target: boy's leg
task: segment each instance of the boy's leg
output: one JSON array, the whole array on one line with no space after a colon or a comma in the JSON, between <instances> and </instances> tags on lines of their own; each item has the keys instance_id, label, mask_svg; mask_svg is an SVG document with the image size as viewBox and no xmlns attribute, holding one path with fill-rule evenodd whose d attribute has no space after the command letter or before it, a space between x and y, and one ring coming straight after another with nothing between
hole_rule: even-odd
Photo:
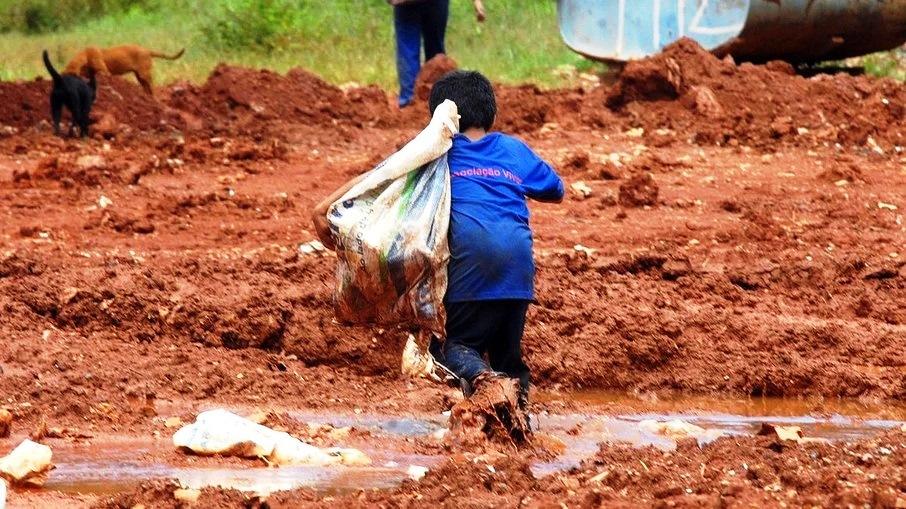
<instances>
[{"instance_id":1,"label":"boy's leg","mask_svg":"<svg viewBox=\"0 0 906 509\"><path fill-rule=\"evenodd\" d=\"M528 393L530 382L530 371L523 359L521 346L529 300L507 300L494 302L498 309L497 314L499 326L493 339L488 346L488 355L492 369L504 373L508 376L519 380L520 386L520 399L519 403L524 409L528 402Z\"/></svg>"},{"instance_id":2,"label":"boy's leg","mask_svg":"<svg viewBox=\"0 0 906 509\"><path fill-rule=\"evenodd\" d=\"M447 337L443 344L443 365L470 385L480 375L491 371L490 367L483 357L487 342L497 328L497 324L488 313L484 313L485 302L470 302L448 303L446 307L447 315L446 329ZM469 396L471 385L462 387Z\"/></svg>"},{"instance_id":3,"label":"boy's leg","mask_svg":"<svg viewBox=\"0 0 906 509\"><path fill-rule=\"evenodd\" d=\"M406 106L412 101L415 83L420 67L421 33L421 13L419 4L394 6L394 23L396 42L396 59L399 83L400 83L399 106Z\"/></svg>"},{"instance_id":4,"label":"boy's leg","mask_svg":"<svg viewBox=\"0 0 906 509\"><path fill-rule=\"evenodd\" d=\"M431 0L422 3L423 12L422 21L422 32L424 40L425 59L426 61L438 54L445 53L445 33L448 20L449 4L449 0Z\"/></svg>"}]
</instances>

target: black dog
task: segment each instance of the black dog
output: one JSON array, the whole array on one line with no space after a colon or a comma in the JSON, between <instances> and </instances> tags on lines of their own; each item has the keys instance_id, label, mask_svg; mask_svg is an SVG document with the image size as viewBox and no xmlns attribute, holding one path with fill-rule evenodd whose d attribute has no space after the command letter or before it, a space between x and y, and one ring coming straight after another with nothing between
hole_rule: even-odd
<instances>
[{"instance_id":1,"label":"black dog","mask_svg":"<svg viewBox=\"0 0 906 509\"><path fill-rule=\"evenodd\" d=\"M96 81L93 73L87 83L79 77L71 75L60 75L52 65L46 49L43 53L43 60L46 67L53 79L53 88L50 95L51 109L55 135L60 135L60 123L64 104L69 110L73 119L70 125L69 135L73 136L74 126L78 124L80 136L86 138L89 134L89 115L96 96Z\"/></svg>"}]
</instances>

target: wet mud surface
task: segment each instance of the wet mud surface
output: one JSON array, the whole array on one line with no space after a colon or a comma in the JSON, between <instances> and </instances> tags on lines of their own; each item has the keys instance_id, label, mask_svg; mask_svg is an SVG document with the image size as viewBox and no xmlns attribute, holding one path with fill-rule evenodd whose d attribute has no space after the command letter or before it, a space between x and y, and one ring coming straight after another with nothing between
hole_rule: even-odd
<instances>
[{"instance_id":1,"label":"wet mud surface","mask_svg":"<svg viewBox=\"0 0 906 509\"><path fill-rule=\"evenodd\" d=\"M589 90L540 90L534 87L497 87L500 116L495 128L518 134L559 170L568 187L581 181L589 192L572 192L562 205L532 204L538 302L530 311L524 346L539 390L531 409L541 424L562 427L593 414L602 436L608 419L657 414L747 433L768 417L785 418L820 437L825 429L837 442L773 449L767 438L735 434L681 453L614 445L592 433L580 447L590 456L560 457L564 469L544 476L536 456L478 463L423 437L375 427L351 441L438 461L423 481L398 484L400 471L378 492L326 494L315 482L271 502L328 504L327 495L355 504L440 505L452 493L471 496L478 506L517 505L523 500L651 505L666 500L706 505L730 496L747 503L806 505L883 504L903 498L903 437L894 425L906 396L906 279L904 86L892 81L844 75L797 77L782 65L734 65L683 43L628 68L618 83ZM328 254L300 252L299 245L315 239L308 219L312 206L341 183L375 164L416 133L428 117L422 101L400 112L378 88L339 89L300 69L286 76L221 65L205 84L173 84L149 99L131 82L113 79L100 85L94 137L86 142L52 137L46 113L48 81L0 84L0 338L0 405L13 413L12 438L0 438L3 454L36 429L58 433L60 473L80 469L66 450L86 441L102 451L108 437L166 444L173 431L162 422L173 415L191 423L197 409L221 406L299 411L307 422L321 416L427 417L433 427L459 398L453 390L398 375L406 329L340 326L332 317L333 261ZM9 503L44 506L170 502L169 474L119 495L70 489L12 493ZM783 396L806 404L794 410L744 411L701 403L710 418L695 417L691 395L750 401ZM168 469L194 467L168 448L139 454ZM845 397L856 421L835 421L820 405ZM628 394L638 403L589 401L574 390ZM234 507L246 494L204 491L210 506ZM248 463L219 458L205 460L204 468L248 469ZM761 465L760 474L744 474L740 463ZM719 414L752 416L722 424ZM682 407L665 404L681 394Z\"/></svg>"}]
</instances>

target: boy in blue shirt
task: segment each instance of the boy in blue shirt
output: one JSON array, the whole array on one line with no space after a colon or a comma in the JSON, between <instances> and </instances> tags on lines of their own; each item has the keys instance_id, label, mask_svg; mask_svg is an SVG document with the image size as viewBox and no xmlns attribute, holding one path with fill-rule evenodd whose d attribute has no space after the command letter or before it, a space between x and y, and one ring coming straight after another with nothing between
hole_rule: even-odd
<instances>
[{"instance_id":1,"label":"boy in blue shirt","mask_svg":"<svg viewBox=\"0 0 906 509\"><path fill-rule=\"evenodd\" d=\"M448 269L448 287L445 299L447 315L445 342L432 344L432 352L437 359L459 377L467 398L484 383L500 376L515 378L520 382L520 406L525 410L530 379L529 369L523 360L521 344L528 305L534 298L534 264L532 250L532 235L526 198L547 202L561 202L564 195L563 183L552 167L531 150L524 142L500 132L489 132L497 114L496 101L491 83L480 73L472 71L452 71L434 84L429 100L430 113L447 98L457 105L460 116L460 133L454 136L452 148L447 154L451 180L451 216L449 238L451 257Z\"/></svg>"},{"instance_id":2,"label":"boy in blue shirt","mask_svg":"<svg viewBox=\"0 0 906 509\"><path fill-rule=\"evenodd\" d=\"M491 83L480 73L472 71L453 71L434 83L429 100L430 115L446 98L456 103L460 117L460 133L456 134L447 156L451 185L451 212L449 236L450 260L448 268L448 286L444 302L447 314L445 342L432 341L431 350L436 359L459 377L465 395L469 397L484 384L502 376L518 379L520 386L519 406L525 411L531 374L523 359L521 345L528 305L534 298L534 264L527 198L548 202L562 202L565 187L556 172L522 141L499 132L489 132L497 114L496 101ZM363 177L358 177L335 192L314 208L313 217L318 236L327 247L334 248L326 216L328 207Z\"/></svg>"}]
</instances>

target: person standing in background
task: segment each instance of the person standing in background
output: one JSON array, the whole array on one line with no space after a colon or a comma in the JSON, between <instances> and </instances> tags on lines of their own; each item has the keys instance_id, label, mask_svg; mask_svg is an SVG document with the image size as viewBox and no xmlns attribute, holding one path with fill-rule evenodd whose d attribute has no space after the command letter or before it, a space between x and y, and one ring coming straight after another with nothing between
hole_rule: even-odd
<instances>
[{"instance_id":1,"label":"person standing in background","mask_svg":"<svg viewBox=\"0 0 906 509\"><path fill-rule=\"evenodd\" d=\"M396 40L396 59L400 88L398 105L402 108L409 105L413 100L415 84L421 65L421 53L422 39L424 43L424 57L426 62L438 54L445 53L445 33L449 11L449 0L387 0L394 8L394 24ZM482 0L472 0L477 20L482 23L486 17Z\"/></svg>"}]
</instances>

